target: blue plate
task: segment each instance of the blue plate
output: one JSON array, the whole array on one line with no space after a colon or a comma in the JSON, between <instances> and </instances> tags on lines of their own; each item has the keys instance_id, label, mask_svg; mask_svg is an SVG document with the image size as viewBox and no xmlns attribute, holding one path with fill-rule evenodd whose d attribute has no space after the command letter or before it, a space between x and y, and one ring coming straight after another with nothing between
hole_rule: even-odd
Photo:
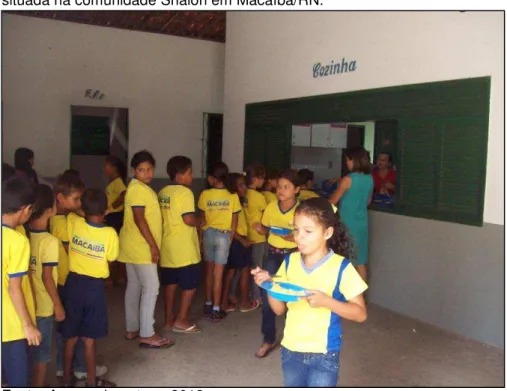
<instances>
[{"instance_id":1,"label":"blue plate","mask_svg":"<svg viewBox=\"0 0 507 391\"><path fill-rule=\"evenodd\" d=\"M275 291L273 291L273 285L278 284L281 288L301 292L305 292L305 289L305 288L286 282L280 282L266 281L261 284L261 289L262 288L269 292L270 296L277 300L285 302L295 302L304 297L309 296L305 293L303 296L295 294L287 294Z\"/></svg>"},{"instance_id":2,"label":"blue plate","mask_svg":"<svg viewBox=\"0 0 507 391\"><path fill-rule=\"evenodd\" d=\"M285 228L275 227L271 226L273 227L270 227L270 232L277 235L281 235L283 236L288 235L292 233L292 230Z\"/></svg>"}]
</instances>

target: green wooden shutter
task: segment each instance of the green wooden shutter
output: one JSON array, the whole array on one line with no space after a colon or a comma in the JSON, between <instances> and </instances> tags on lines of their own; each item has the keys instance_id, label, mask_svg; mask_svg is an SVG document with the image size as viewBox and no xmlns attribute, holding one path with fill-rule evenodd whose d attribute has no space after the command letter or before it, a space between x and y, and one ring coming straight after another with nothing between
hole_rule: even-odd
<instances>
[{"instance_id":1,"label":"green wooden shutter","mask_svg":"<svg viewBox=\"0 0 507 391\"><path fill-rule=\"evenodd\" d=\"M375 121L374 136L374 155L374 159L382 152L388 153L391 155L393 164L396 166L397 162L397 150L398 142L397 144L398 132L398 120L381 120L379 121Z\"/></svg>"},{"instance_id":2,"label":"green wooden shutter","mask_svg":"<svg viewBox=\"0 0 507 391\"><path fill-rule=\"evenodd\" d=\"M290 168L291 150L291 145L290 141L292 136L291 133L291 127L283 126L266 127L266 147L267 151L266 155L265 166L271 169L283 170L284 169Z\"/></svg>"},{"instance_id":3,"label":"green wooden shutter","mask_svg":"<svg viewBox=\"0 0 507 391\"><path fill-rule=\"evenodd\" d=\"M265 130L261 127L250 126L245 129L244 152L244 168L250 164L255 163L260 163L264 164L266 160L267 149L266 148L266 134Z\"/></svg>"}]
</instances>

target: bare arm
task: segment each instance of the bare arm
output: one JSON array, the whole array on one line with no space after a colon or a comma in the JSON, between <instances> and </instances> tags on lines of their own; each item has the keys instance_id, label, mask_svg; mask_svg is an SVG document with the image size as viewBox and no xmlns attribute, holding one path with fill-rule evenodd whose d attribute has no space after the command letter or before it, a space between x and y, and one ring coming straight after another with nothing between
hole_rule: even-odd
<instances>
[{"instance_id":1,"label":"bare arm","mask_svg":"<svg viewBox=\"0 0 507 391\"><path fill-rule=\"evenodd\" d=\"M266 235L269 233L269 229L270 228L266 227L259 222L257 223L255 223L251 226L253 227L255 231L262 235Z\"/></svg>"},{"instance_id":2,"label":"bare arm","mask_svg":"<svg viewBox=\"0 0 507 391\"><path fill-rule=\"evenodd\" d=\"M35 291L34 286L33 277L31 272L29 271L28 275L31 291L33 299L35 309L37 312L37 303Z\"/></svg>"},{"instance_id":3,"label":"bare arm","mask_svg":"<svg viewBox=\"0 0 507 391\"><path fill-rule=\"evenodd\" d=\"M22 289L22 276L9 279L8 288L8 292L11 299L16 312L20 318L24 331L25 335L27 338L29 345L34 345L38 346L40 344L41 336L40 332L37 330L33 324L27 307Z\"/></svg>"},{"instance_id":4,"label":"bare arm","mask_svg":"<svg viewBox=\"0 0 507 391\"><path fill-rule=\"evenodd\" d=\"M339 186L335 192L333 193L329 199L329 202L333 205L337 205L340 200L347 190L350 189L352 181L350 177L346 176L340 181Z\"/></svg>"},{"instance_id":5,"label":"bare arm","mask_svg":"<svg viewBox=\"0 0 507 391\"><path fill-rule=\"evenodd\" d=\"M280 301L273 298L268 294L268 298L269 304L275 314L279 316L284 314L287 310L287 307L285 303ZM261 269L257 267L257 268L251 271L251 273L254 277L254 281L259 287L262 283L271 279L269 272Z\"/></svg>"},{"instance_id":6,"label":"bare arm","mask_svg":"<svg viewBox=\"0 0 507 391\"><path fill-rule=\"evenodd\" d=\"M357 322L364 322L367 318L367 313L366 306L364 302L363 295L361 294L349 300L345 303L337 300L320 291L314 290L309 290L310 296L306 297L311 307L325 307L345 319Z\"/></svg>"},{"instance_id":7,"label":"bare arm","mask_svg":"<svg viewBox=\"0 0 507 391\"><path fill-rule=\"evenodd\" d=\"M183 215L182 218L185 224L191 227L195 227L197 228L201 227L203 221L201 216L200 216L195 213L190 213Z\"/></svg>"},{"instance_id":8,"label":"bare arm","mask_svg":"<svg viewBox=\"0 0 507 391\"><path fill-rule=\"evenodd\" d=\"M368 201L368 206L371 204L373 195L373 191L372 191L369 196Z\"/></svg>"},{"instance_id":9,"label":"bare arm","mask_svg":"<svg viewBox=\"0 0 507 391\"><path fill-rule=\"evenodd\" d=\"M118 198L111 204L112 208L116 209L117 208L121 206L124 202L126 191L123 191Z\"/></svg>"},{"instance_id":10,"label":"bare arm","mask_svg":"<svg viewBox=\"0 0 507 391\"><path fill-rule=\"evenodd\" d=\"M234 213L232 217L232 224L231 229L233 233L236 233L238 222L238 213ZM231 243L232 241L233 235L231 235Z\"/></svg>"},{"instance_id":11,"label":"bare arm","mask_svg":"<svg viewBox=\"0 0 507 391\"><path fill-rule=\"evenodd\" d=\"M55 310L55 317L56 321L64 321L65 315L61 301L59 296L57 290L53 277L53 266L43 266L42 280L45 287L54 304ZM63 314L63 319L61 318Z\"/></svg>"},{"instance_id":12,"label":"bare arm","mask_svg":"<svg viewBox=\"0 0 507 391\"><path fill-rule=\"evenodd\" d=\"M142 235L149 244L152 258L152 263L157 263L160 258L160 251L157 245L147 222L144 214L145 212L145 208L133 208L133 214L135 223L139 229Z\"/></svg>"}]
</instances>

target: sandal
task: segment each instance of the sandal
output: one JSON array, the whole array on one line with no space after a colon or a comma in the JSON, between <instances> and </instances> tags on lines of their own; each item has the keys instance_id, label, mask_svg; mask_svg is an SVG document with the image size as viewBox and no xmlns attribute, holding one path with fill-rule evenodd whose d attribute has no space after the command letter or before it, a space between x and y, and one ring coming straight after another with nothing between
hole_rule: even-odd
<instances>
[{"instance_id":1,"label":"sandal","mask_svg":"<svg viewBox=\"0 0 507 391\"><path fill-rule=\"evenodd\" d=\"M225 313L228 313L236 311L237 308L235 304L231 304L227 307L222 309Z\"/></svg>"},{"instance_id":2,"label":"sandal","mask_svg":"<svg viewBox=\"0 0 507 391\"><path fill-rule=\"evenodd\" d=\"M276 346L276 343L272 344L263 343L259 349L255 354L256 357L259 358L264 358L268 356L273 350Z\"/></svg>"},{"instance_id":3,"label":"sandal","mask_svg":"<svg viewBox=\"0 0 507 391\"><path fill-rule=\"evenodd\" d=\"M176 333L187 334L197 334L202 332L202 330L195 324L193 324L193 325L185 329L176 326L172 328L172 331Z\"/></svg>"},{"instance_id":4,"label":"sandal","mask_svg":"<svg viewBox=\"0 0 507 391\"><path fill-rule=\"evenodd\" d=\"M137 332L126 332L125 336L124 334L124 339L128 341L132 341L138 338L139 338L140 334L138 330Z\"/></svg>"},{"instance_id":5,"label":"sandal","mask_svg":"<svg viewBox=\"0 0 507 391\"><path fill-rule=\"evenodd\" d=\"M258 307L259 309L260 304L258 300L253 299L253 300L250 301L250 306L248 307L240 307L240 312L242 313L246 313L257 309Z\"/></svg>"},{"instance_id":6,"label":"sandal","mask_svg":"<svg viewBox=\"0 0 507 391\"><path fill-rule=\"evenodd\" d=\"M144 349L167 349L175 345L173 341L163 338L158 340L153 343L143 343L143 342L139 344L139 348Z\"/></svg>"},{"instance_id":7,"label":"sandal","mask_svg":"<svg viewBox=\"0 0 507 391\"><path fill-rule=\"evenodd\" d=\"M105 379L100 378L96 378L96 381L94 386L91 386L86 383L86 387L105 388L109 388L107 387L114 388L118 386L114 383Z\"/></svg>"}]
</instances>

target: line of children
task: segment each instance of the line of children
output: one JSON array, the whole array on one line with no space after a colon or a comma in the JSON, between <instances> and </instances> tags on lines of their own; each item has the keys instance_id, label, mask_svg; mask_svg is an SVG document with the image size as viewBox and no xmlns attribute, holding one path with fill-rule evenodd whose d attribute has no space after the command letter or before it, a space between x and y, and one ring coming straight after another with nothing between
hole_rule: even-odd
<instances>
[{"instance_id":1,"label":"line of children","mask_svg":"<svg viewBox=\"0 0 507 391\"><path fill-rule=\"evenodd\" d=\"M314 174L311 170L307 169L301 169L298 173L300 180L300 189L299 200L302 201L312 198L316 198L320 196L312 190L314 186Z\"/></svg>"},{"instance_id":2,"label":"line of children","mask_svg":"<svg viewBox=\"0 0 507 391\"><path fill-rule=\"evenodd\" d=\"M277 184L280 173L276 170L271 170L267 171L265 179L265 184L264 189L262 192L266 200L267 204L278 200L276 194L277 188Z\"/></svg>"},{"instance_id":3,"label":"line of children","mask_svg":"<svg viewBox=\"0 0 507 391\"><path fill-rule=\"evenodd\" d=\"M288 387L336 387L339 374L339 358L342 342L341 318L362 323L368 315L362 294L368 287L348 259L352 257L351 241L346 233L346 229L328 201L322 198L313 198L301 203L295 211L294 226L294 238L300 251L286 255L279 268L273 272L294 284L307 287L309 296L296 302L285 303L268 296L269 306L278 316L287 313L282 344L281 358L284 385ZM257 284L261 284L271 278L272 270L258 269L252 271Z\"/></svg>"}]
</instances>

